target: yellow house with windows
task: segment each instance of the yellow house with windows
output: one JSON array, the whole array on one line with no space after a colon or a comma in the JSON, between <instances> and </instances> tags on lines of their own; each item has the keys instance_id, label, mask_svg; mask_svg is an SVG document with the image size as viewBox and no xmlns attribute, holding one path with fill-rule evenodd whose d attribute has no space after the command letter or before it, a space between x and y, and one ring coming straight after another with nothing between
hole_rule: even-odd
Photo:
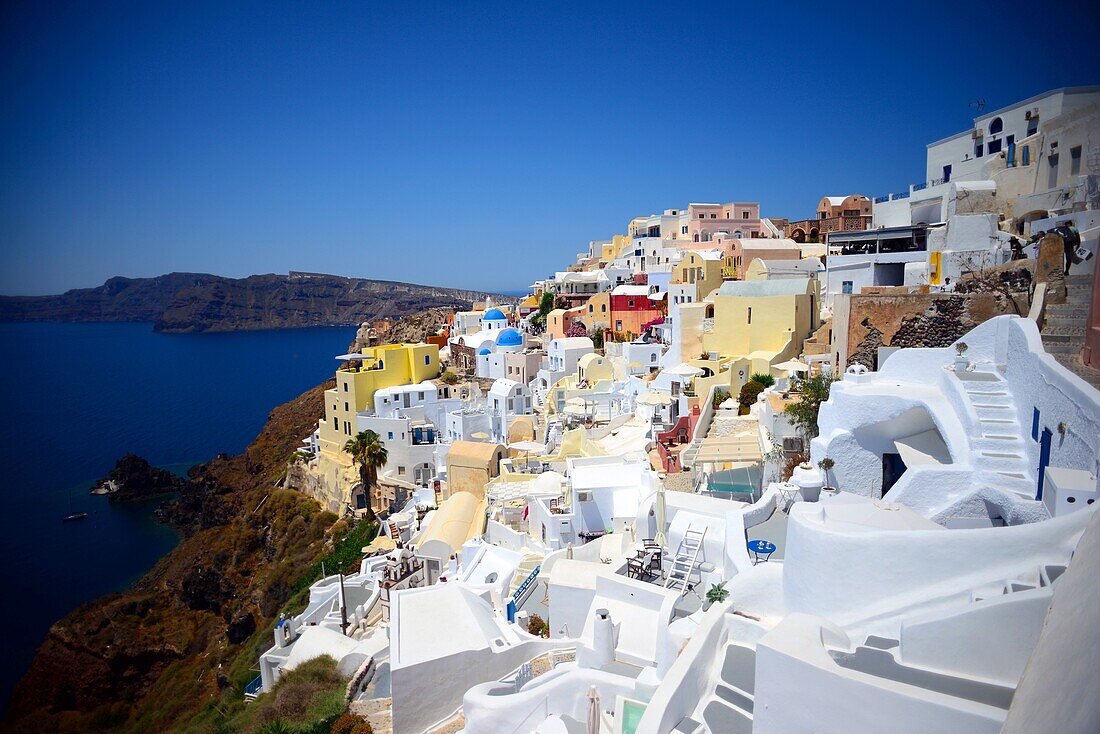
<instances>
[{"instance_id":1,"label":"yellow house with windows","mask_svg":"<svg viewBox=\"0 0 1100 734\"><path fill-rule=\"evenodd\" d=\"M696 288L696 300L702 300L723 284L723 269L725 265L725 261L720 251L687 251L678 265L673 268L670 283L678 285L683 284L694 284Z\"/></svg>"},{"instance_id":2,"label":"yellow house with windows","mask_svg":"<svg viewBox=\"0 0 1100 734\"><path fill-rule=\"evenodd\" d=\"M711 385L719 384L730 389L734 395L753 373L771 373L771 366L796 357L801 353L803 341L819 327L819 285L816 279L792 278L786 279L747 281L727 281L712 295L713 315L704 320L701 337L702 351L707 357L688 362L704 370L704 375L695 380L695 389L700 396L705 395Z\"/></svg>"},{"instance_id":3,"label":"yellow house with windows","mask_svg":"<svg viewBox=\"0 0 1100 734\"><path fill-rule=\"evenodd\" d=\"M380 389L420 382L438 377L441 371L438 346L431 344L407 344L401 343L364 348L356 355L351 355L347 362L336 373L336 387L325 392L325 418L319 425L319 448L324 453L343 456L343 445L356 434L356 413L373 410L375 392Z\"/></svg>"}]
</instances>

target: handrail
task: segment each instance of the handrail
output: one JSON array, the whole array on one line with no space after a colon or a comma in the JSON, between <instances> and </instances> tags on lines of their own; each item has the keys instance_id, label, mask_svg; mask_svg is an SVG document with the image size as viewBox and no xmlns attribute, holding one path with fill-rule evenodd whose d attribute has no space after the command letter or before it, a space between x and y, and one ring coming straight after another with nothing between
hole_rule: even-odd
<instances>
[{"instance_id":1,"label":"handrail","mask_svg":"<svg viewBox=\"0 0 1100 734\"><path fill-rule=\"evenodd\" d=\"M509 622L514 622L517 609L527 598L535 583L536 578L541 570L541 562L530 573L519 586L509 599L506 606L507 610L507 617Z\"/></svg>"},{"instance_id":2,"label":"handrail","mask_svg":"<svg viewBox=\"0 0 1100 734\"><path fill-rule=\"evenodd\" d=\"M1048 286L1048 282L1041 282L1036 285L1027 317L1034 322L1041 331L1045 320L1045 314L1046 298Z\"/></svg>"}]
</instances>

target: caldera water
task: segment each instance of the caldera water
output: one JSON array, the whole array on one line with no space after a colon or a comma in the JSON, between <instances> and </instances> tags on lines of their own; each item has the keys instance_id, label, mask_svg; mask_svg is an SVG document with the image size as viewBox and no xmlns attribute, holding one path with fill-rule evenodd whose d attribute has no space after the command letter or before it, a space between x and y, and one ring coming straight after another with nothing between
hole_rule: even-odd
<instances>
[{"instance_id":1,"label":"caldera water","mask_svg":"<svg viewBox=\"0 0 1100 734\"><path fill-rule=\"evenodd\" d=\"M54 323L4 323L0 325L0 440L7 458L0 476L0 584L7 602L5 662L0 668L0 712L5 709L13 687L26 670L50 626L76 606L131 584L175 546L177 535L151 517L159 500L113 506L102 496L89 496L88 490L124 453L133 453L179 473L222 452L239 453L259 433L271 409L329 378L356 332L352 326L185 335L160 334L147 323L58 324ZM64 523L61 518L75 512L88 512L85 520Z\"/></svg>"}]
</instances>

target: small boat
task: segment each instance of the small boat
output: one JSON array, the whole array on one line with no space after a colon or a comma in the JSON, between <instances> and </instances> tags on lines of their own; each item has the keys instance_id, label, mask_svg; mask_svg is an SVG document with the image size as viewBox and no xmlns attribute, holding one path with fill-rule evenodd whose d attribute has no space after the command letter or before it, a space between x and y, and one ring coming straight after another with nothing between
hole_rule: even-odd
<instances>
[{"instance_id":1,"label":"small boat","mask_svg":"<svg viewBox=\"0 0 1100 734\"><path fill-rule=\"evenodd\" d=\"M88 512L76 512L66 516L61 520L64 522L69 522L83 520L88 517Z\"/></svg>"}]
</instances>

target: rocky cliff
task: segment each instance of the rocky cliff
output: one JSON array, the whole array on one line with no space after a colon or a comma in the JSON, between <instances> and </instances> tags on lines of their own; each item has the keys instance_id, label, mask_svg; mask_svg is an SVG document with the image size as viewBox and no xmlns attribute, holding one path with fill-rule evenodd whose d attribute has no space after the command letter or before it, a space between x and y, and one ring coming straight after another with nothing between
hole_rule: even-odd
<instances>
[{"instance_id":1,"label":"rocky cliff","mask_svg":"<svg viewBox=\"0 0 1100 734\"><path fill-rule=\"evenodd\" d=\"M97 288L73 290L60 295L28 297L0 296L0 321L51 321L74 322L116 321L153 321L156 330L175 333L358 324L366 320L417 314L434 307L455 308L486 298L486 293L403 283L294 272L287 275L254 275L240 280L206 274L174 273L153 278L113 278ZM494 295L496 302L509 302L516 299Z\"/></svg>"},{"instance_id":2,"label":"rocky cliff","mask_svg":"<svg viewBox=\"0 0 1100 734\"><path fill-rule=\"evenodd\" d=\"M222 456L191 471L191 480L178 487L179 497L162 508L161 517L180 529L184 540L126 593L111 595L75 610L53 626L13 696L5 730L43 732L210 730L215 721L199 723L203 716L216 717L240 701L239 687L249 678L259 651L270 645L272 621L295 593L301 594L317 561L331 544L335 517L298 493L277 487L302 435L312 429L323 412L323 392L330 381L273 410L263 431L241 456Z\"/></svg>"}]
</instances>

